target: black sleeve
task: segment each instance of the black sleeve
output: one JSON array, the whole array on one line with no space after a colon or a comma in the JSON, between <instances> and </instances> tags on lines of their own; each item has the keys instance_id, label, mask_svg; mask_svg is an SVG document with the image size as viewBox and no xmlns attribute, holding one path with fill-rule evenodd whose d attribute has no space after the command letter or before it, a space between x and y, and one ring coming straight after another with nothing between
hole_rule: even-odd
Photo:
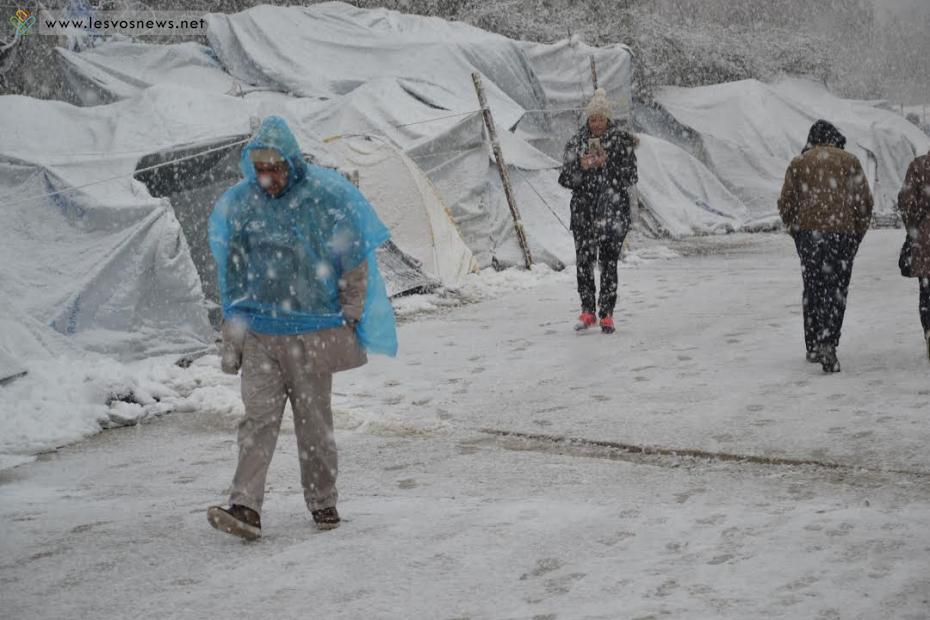
<instances>
[{"instance_id":1,"label":"black sleeve","mask_svg":"<svg viewBox=\"0 0 930 620\"><path fill-rule=\"evenodd\" d=\"M638 181L637 159L635 151L636 139L628 134L624 134L615 144L612 148L608 165L611 166L610 176L612 186L627 188L635 185Z\"/></svg>"},{"instance_id":2,"label":"black sleeve","mask_svg":"<svg viewBox=\"0 0 930 620\"><path fill-rule=\"evenodd\" d=\"M568 189L575 190L581 187L582 183L582 171L580 165L579 146L579 139L576 135L566 145L563 156L563 163L558 180L559 184Z\"/></svg>"},{"instance_id":3,"label":"black sleeve","mask_svg":"<svg viewBox=\"0 0 930 620\"><path fill-rule=\"evenodd\" d=\"M625 186L630 187L634 185L638 182L638 170L637 159L635 149L635 141L631 138L629 142L624 141L623 147L624 151L623 155L621 173Z\"/></svg>"}]
</instances>

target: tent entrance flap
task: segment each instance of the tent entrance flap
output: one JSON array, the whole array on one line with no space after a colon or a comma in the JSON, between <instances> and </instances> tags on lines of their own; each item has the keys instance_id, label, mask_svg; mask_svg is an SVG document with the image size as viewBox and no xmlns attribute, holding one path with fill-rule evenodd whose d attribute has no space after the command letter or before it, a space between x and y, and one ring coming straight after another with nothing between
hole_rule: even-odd
<instances>
[{"instance_id":1,"label":"tent entrance flap","mask_svg":"<svg viewBox=\"0 0 930 620\"><path fill-rule=\"evenodd\" d=\"M144 183L153 196L168 199L180 224L201 282L205 296L211 302L209 311L210 321L216 327L221 319L218 303L218 294L215 267L208 243L207 221L214 204L221 194L240 179L239 160L243 141L248 135L237 135L210 142L185 145L144 156L138 162L134 178ZM148 169L156 165L161 167Z\"/></svg>"}]
</instances>

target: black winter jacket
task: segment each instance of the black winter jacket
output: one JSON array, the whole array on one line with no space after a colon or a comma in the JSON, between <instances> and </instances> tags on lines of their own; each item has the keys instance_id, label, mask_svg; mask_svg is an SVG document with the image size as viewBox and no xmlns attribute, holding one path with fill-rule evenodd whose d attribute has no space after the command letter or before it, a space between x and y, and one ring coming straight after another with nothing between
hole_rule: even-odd
<instances>
[{"instance_id":1,"label":"black winter jacket","mask_svg":"<svg viewBox=\"0 0 930 620\"><path fill-rule=\"evenodd\" d=\"M592 228L598 225L616 225L624 223L628 226L630 219L630 203L628 189L638 182L637 163L635 149L639 140L611 122L600 140L602 148L607 152L607 161L604 166L583 171L581 167L581 158L588 150L591 134L586 124L567 144L564 152L562 169L558 181L560 185L572 190L571 209L571 227L573 231Z\"/></svg>"}]
</instances>

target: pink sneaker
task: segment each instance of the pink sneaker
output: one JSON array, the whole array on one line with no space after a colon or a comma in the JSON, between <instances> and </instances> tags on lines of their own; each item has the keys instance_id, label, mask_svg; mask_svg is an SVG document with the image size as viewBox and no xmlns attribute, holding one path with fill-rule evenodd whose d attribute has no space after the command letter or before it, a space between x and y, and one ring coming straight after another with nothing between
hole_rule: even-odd
<instances>
[{"instance_id":1,"label":"pink sneaker","mask_svg":"<svg viewBox=\"0 0 930 620\"><path fill-rule=\"evenodd\" d=\"M575 329L577 331L582 331L587 329L595 325L598 322L594 313L586 312L582 312L579 318L579 322L576 324Z\"/></svg>"}]
</instances>

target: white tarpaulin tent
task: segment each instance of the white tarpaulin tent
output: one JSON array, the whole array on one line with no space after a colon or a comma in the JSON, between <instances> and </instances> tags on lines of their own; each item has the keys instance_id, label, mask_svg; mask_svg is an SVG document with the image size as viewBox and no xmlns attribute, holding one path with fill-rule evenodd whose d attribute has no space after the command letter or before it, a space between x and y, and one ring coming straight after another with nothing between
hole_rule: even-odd
<instances>
[{"instance_id":1,"label":"white tarpaulin tent","mask_svg":"<svg viewBox=\"0 0 930 620\"><path fill-rule=\"evenodd\" d=\"M213 341L204 291L216 299L213 265L206 243L207 218L216 198L239 178L239 151L249 136L252 119L273 113L291 114L289 97L269 95L244 99L162 84L148 89L131 98L104 106L84 107L20 97L4 97L0 133L9 138L0 149L0 204L5 224L0 236L0 283L8 297L0 348L19 362L61 349L61 343L126 359L201 349ZM390 293L460 284L462 276L474 268L474 262L425 177L408 158L398 153L396 159L406 170L406 176L385 173L365 174L364 182L378 209L393 217L401 206L396 202L379 204L379 198L403 200L408 213L393 224L395 242L378 255ZM291 124L305 153L316 162L347 171L375 161L344 162L291 117ZM419 266L396 242L407 243L423 260ZM67 337L49 344L46 331ZM433 230L430 240L420 239L418 231Z\"/></svg>"},{"instance_id":2,"label":"white tarpaulin tent","mask_svg":"<svg viewBox=\"0 0 930 620\"><path fill-rule=\"evenodd\" d=\"M68 98L77 104L89 106L109 103L138 95L144 89L157 84L185 86L219 94L234 94L242 92L242 86L222 68L209 47L190 42L168 45L163 45L126 41L114 41L79 52L56 48L63 78L68 87Z\"/></svg>"},{"instance_id":3,"label":"white tarpaulin tent","mask_svg":"<svg viewBox=\"0 0 930 620\"><path fill-rule=\"evenodd\" d=\"M682 148L656 137L640 134L641 143L637 151L639 170L638 192L640 203L640 217L644 226L656 234L678 237L706 233L724 233L739 230L748 217L746 206L723 185L721 181L703 164Z\"/></svg>"},{"instance_id":4,"label":"white tarpaulin tent","mask_svg":"<svg viewBox=\"0 0 930 620\"><path fill-rule=\"evenodd\" d=\"M477 107L470 75L476 71L483 75L490 103L503 127L513 127L526 109L540 109L545 103L545 95L517 41L457 22L411 15L383 9L363 10L338 1L303 7L279 7L261 6L232 15L212 14L208 17L208 41L228 73L249 85L268 88L299 97L329 99L347 94L377 77L401 79L412 94L441 113L467 112Z\"/></svg>"},{"instance_id":5,"label":"white tarpaulin tent","mask_svg":"<svg viewBox=\"0 0 930 620\"><path fill-rule=\"evenodd\" d=\"M205 98L202 93L162 87L148 91L145 96L106 106L78 108L68 104L13 96L3 98L0 132L6 139L0 152L0 206L5 223L0 232L0 280L13 317L29 317L84 348L125 359L203 348L212 338L201 285L178 221L168 201L151 198L143 185L131 178L137 160L149 149L206 135L216 136L248 125L248 115L239 111L242 101ZM4 328L2 345L19 360L44 348L44 339L31 325L17 336Z\"/></svg>"},{"instance_id":6,"label":"white tarpaulin tent","mask_svg":"<svg viewBox=\"0 0 930 620\"><path fill-rule=\"evenodd\" d=\"M347 137L330 141L329 146L339 157L344 167L358 172L360 189L374 206L382 220L391 230L394 243L419 262L427 273L435 275L443 282L453 286L461 283L465 275L477 270L477 262L460 235L445 204L434 186L414 162L397 148L381 140L359 137Z\"/></svg>"},{"instance_id":7,"label":"white tarpaulin tent","mask_svg":"<svg viewBox=\"0 0 930 620\"><path fill-rule=\"evenodd\" d=\"M297 113L303 123L325 137L358 134L379 137L406 151L434 183L453 216L460 233L481 267L522 264L510 214L494 169L470 74L480 72L497 122L502 129L516 125L527 109L540 109L547 104L542 88L518 42L465 25L382 10L360 10L340 2L301 8L260 7L234 15L212 15L209 21L209 41L230 73L251 86L276 89L304 97ZM515 187L535 260L559 267L573 258L570 235L534 192ZM528 176L554 176L557 163L505 131L501 131L505 155L512 170L521 169ZM568 193L552 183L514 182L518 185L532 184L548 203L567 210ZM314 63L294 62L300 58L314 58ZM322 101L316 108L306 98Z\"/></svg>"},{"instance_id":8,"label":"white tarpaulin tent","mask_svg":"<svg viewBox=\"0 0 930 620\"><path fill-rule=\"evenodd\" d=\"M614 119L628 130L632 125L632 54L628 47L621 45L591 47L573 37L553 44L521 42L521 46L542 86L547 102L546 111L528 111L517 126L516 133L560 163L565 145L585 121L583 109L594 90L591 66L593 59L599 87L604 88L614 105ZM652 234L675 236L727 232L739 229L747 217L747 209L705 166L681 149L668 142L643 135L637 151L640 181L637 188L641 224Z\"/></svg>"},{"instance_id":9,"label":"white tarpaulin tent","mask_svg":"<svg viewBox=\"0 0 930 620\"><path fill-rule=\"evenodd\" d=\"M601 86L607 89L621 120L630 114L632 57L624 45L592 48L574 39L548 44L514 41L464 24L382 10L363 10L338 2L305 7L259 7L234 15L211 15L208 34L213 49L195 45L158 46L120 42L62 56L69 83L97 83L111 96L128 96L149 84L177 81L211 93L237 93L248 101L271 101L290 110L302 128L321 136L360 134L382 138L409 154L427 172L453 216L460 233L482 267L515 265L523 262L489 148L483 164L477 156L479 143L487 146L483 124L473 117L477 104L470 73L481 73L497 124L535 259L557 266L573 260L574 252L566 225L569 193L555 184L563 146L581 122L581 109L593 91L589 63L594 56ZM730 227L729 217L708 222L708 212L699 207L688 215L685 199L672 203L643 186L646 220L659 232L675 235L712 232Z\"/></svg>"},{"instance_id":10,"label":"white tarpaulin tent","mask_svg":"<svg viewBox=\"0 0 930 620\"><path fill-rule=\"evenodd\" d=\"M493 166L490 145L484 135L482 115L475 113L463 118L443 132L424 140L408 149L408 154L426 173L440 191L453 214L460 230L482 267L521 265L523 260L497 169ZM568 208L570 193L556 184L558 163L511 134L503 132L500 136L528 241L534 260L558 268L573 261L574 253L571 236L565 225L569 221Z\"/></svg>"},{"instance_id":11,"label":"white tarpaulin tent","mask_svg":"<svg viewBox=\"0 0 930 620\"><path fill-rule=\"evenodd\" d=\"M627 127L631 126L633 57L629 47L617 44L600 47L588 46L575 37L550 44L520 41L520 45L541 85L547 102L545 110L528 111L517 126L516 133L556 160L561 160L564 146L584 121L583 108L595 91L590 62L595 64L599 87L603 88L614 105L614 119Z\"/></svg>"},{"instance_id":12,"label":"white tarpaulin tent","mask_svg":"<svg viewBox=\"0 0 930 620\"><path fill-rule=\"evenodd\" d=\"M143 183L132 177L145 155L187 144L228 142L229 136L248 137L252 116L269 104L171 86L155 86L133 98L103 106L83 107L16 96L3 97L0 132L6 139L0 149L0 208L4 222L0 235L0 282L8 306L2 316L16 325L4 325L0 347L19 361L61 348L60 343L125 359L197 350L213 342L201 280L177 216L168 200L154 198ZM319 146L312 139L295 128L302 145ZM68 337L47 339L46 330ZM205 237L205 216L196 223L200 228ZM200 148L197 157L207 157Z\"/></svg>"},{"instance_id":13,"label":"white tarpaulin tent","mask_svg":"<svg viewBox=\"0 0 930 620\"><path fill-rule=\"evenodd\" d=\"M291 109L303 126L312 127L328 140L346 136L364 136L393 145L407 154L433 183L451 214L461 236L481 267L520 265L523 260L480 114L474 110L457 114L439 113L405 88L405 79L379 78L360 86L348 94L317 104L295 99ZM554 183L558 163L509 132L500 132L501 139L534 259L557 268L572 260L571 236L546 204L555 205L567 223L568 192ZM366 187L365 173L361 172L361 186ZM531 191L527 183L531 183L536 191Z\"/></svg>"},{"instance_id":14,"label":"white tarpaulin tent","mask_svg":"<svg viewBox=\"0 0 930 620\"><path fill-rule=\"evenodd\" d=\"M893 209L896 193L900 189L907 167L914 156L930 149L930 139L900 116L862 102L841 99L831 94L821 85L805 79L784 79L772 85L750 80L698 88L666 88L659 93L656 100L682 124L696 132L700 142L700 158L749 209L754 221L776 220L777 200L788 164L802 150L810 127L819 117L833 122L848 139L847 150L857 155L862 162L876 198L876 212L889 213Z\"/></svg>"}]
</instances>

